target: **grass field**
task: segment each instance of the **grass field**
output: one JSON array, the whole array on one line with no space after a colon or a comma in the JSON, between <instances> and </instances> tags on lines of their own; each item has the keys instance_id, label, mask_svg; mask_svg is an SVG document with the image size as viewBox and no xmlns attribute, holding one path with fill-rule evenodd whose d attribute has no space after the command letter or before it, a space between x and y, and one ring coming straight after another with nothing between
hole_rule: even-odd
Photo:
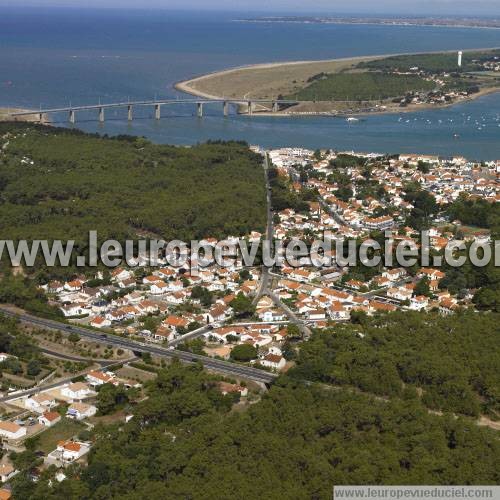
<instances>
[{"instance_id":1,"label":"grass field","mask_svg":"<svg viewBox=\"0 0 500 500\"><path fill-rule=\"evenodd\" d=\"M326 75L314 81L308 86L296 93L287 97L305 101L346 101L387 99L405 95L407 92L416 90L420 91L431 90L435 87L434 83L413 75L399 75L365 72L367 73L343 73Z\"/></svg>"},{"instance_id":2,"label":"grass field","mask_svg":"<svg viewBox=\"0 0 500 500\"><path fill-rule=\"evenodd\" d=\"M63 417L57 424L43 432L37 436L37 442L35 447L37 451L40 450L47 454L55 449L59 441L69 439L78 434L82 430L86 428L84 424L80 422Z\"/></svg>"},{"instance_id":3,"label":"grass field","mask_svg":"<svg viewBox=\"0 0 500 500\"><path fill-rule=\"evenodd\" d=\"M444 70L452 73L457 70L457 51L439 53L375 56L319 61L304 61L262 64L226 70L202 76L176 84L176 89L198 96L211 98L246 99L273 99L279 96L298 97L302 102L286 111L310 113L352 110L352 106L345 107L344 101L376 101L390 97L397 97L409 90L432 90L435 86L415 75L409 75L414 81L394 78L389 81L378 81L376 76L372 81L366 73L389 72L395 70L406 71L416 66L431 73L438 73ZM484 59L500 53L500 49L484 49L486 50L463 51L463 71L476 71L482 69L473 59ZM313 81L317 74L334 75L331 80ZM256 111L269 111L269 106L259 105ZM476 85L478 81L463 83L462 87ZM412 88L408 88L409 83L417 84ZM339 85L332 89L330 88L334 83ZM356 76L338 76L351 74Z\"/></svg>"},{"instance_id":4,"label":"grass field","mask_svg":"<svg viewBox=\"0 0 500 500\"><path fill-rule=\"evenodd\" d=\"M285 95L290 94L304 87L312 76L322 72L331 73L354 69L356 65L362 61L368 61L374 59L373 57L341 59L326 61L311 61L288 63L265 64L227 70L207 75L185 82L178 83L176 87L180 90L202 96L223 96L227 98L275 98L280 94Z\"/></svg>"}]
</instances>

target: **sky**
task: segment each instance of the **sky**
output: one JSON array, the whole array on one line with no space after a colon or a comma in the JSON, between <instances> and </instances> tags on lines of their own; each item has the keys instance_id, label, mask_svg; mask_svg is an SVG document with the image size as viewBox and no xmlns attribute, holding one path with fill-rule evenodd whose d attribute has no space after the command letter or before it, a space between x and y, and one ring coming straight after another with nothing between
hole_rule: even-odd
<instances>
[{"instance_id":1,"label":"sky","mask_svg":"<svg viewBox=\"0 0 500 500\"><path fill-rule=\"evenodd\" d=\"M119 8L145 8L215 10L252 11L293 13L337 13L406 14L466 15L470 16L489 15L495 15L500 16L500 0L348 0L200 0L52 0L0 0L0 6L17 7L50 7L54 6L63 7L96 7Z\"/></svg>"},{"instance_id":2,"label":"sky","mask_svg":"<svg viewBox=\"0 0 500 500\"><path fill-rule=\"evenodd\" d=\"M124 8L145 8L215 10L254 11L262 11L290 13L340 13L401 14L421 14L482 16L489 15L500 16L500 0L348 0L201 0L0 0L0 6L10 6L14 7L29 6L54 6Z\"/></svg>"}]
</instances>

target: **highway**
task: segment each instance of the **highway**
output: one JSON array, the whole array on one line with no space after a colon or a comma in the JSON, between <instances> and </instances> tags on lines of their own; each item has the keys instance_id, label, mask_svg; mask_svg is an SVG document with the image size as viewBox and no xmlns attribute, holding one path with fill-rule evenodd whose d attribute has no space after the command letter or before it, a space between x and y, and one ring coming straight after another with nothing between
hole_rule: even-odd
<instances>
[{"instance_id":1,"label":"highway","mask_svg":"<svg viewBox=\"0 0 500 500\"><path fill-rule=\"evenodd\" d=\"M181 361L187 363L194 363L199 362L203 364L205 368L227 375L238 377L262 383L269 384L279 375L255 368L241 365L196 354L144 343L121 337L99 333L77 326L37 317L26 313L19 314L0 306L1 312L7 316L18 318L22 322L44 328L60 331L67 334L72 333L76 333L81 337L89 340L131 350L135 352L148 353L156 356L170 359L177 358Z\"/></svg>"}]
</instances>

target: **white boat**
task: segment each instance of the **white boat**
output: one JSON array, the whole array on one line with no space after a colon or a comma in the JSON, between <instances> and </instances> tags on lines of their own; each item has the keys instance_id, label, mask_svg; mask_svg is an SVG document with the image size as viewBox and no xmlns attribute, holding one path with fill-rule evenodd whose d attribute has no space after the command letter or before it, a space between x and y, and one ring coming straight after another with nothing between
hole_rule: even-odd
<instances>
[{"instance_id":1,"label":"white boat","mask_svg":"<svg viewBox=\"0 0 500 500\"><path fill-rule=\"evenodd\" d=\"M352 117L348 117L347 119L346 117L346 121L350 123L354 122L358 122L359 120L358 118Z\"/></svg>"}]
</instances>

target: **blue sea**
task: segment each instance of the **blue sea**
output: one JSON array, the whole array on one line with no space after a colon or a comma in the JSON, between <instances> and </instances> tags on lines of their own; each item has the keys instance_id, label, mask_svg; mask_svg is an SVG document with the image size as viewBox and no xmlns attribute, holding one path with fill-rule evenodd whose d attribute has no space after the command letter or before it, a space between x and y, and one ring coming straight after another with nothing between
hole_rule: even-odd
<instances>
[{"instance_id":1,"label":"blue sea","mask_svg":"<svg viewBox=\"0 0 500 500\"><path fill-rule=\"evenodd\" d=\"M250 23L235 21L249 14L152 11L144 10L131 11L45 8L29 9L0 7L0 107L14 106L33 109L106 102L186 96L173 89L174 82L209 72L253 63L330 58L391 53L500 47L500 30L435 27ZM105 124L99 124L94 113L78 113L76 126L86 131L110 134L138 134L162 143L193 144L211 139L239 139L266 147L295 145L313 148L324 147L346 150L388 152L417 152L446 155L457 154L483 160L500 158L500 93L449 108L408 114L371 115L354 124L333 117L251 117L232 114L224 119L220 105L205 106L205 117L198 119L193 105L163 107L161 121L152 120L152 109L134 110L134 121L128 124L125 110L107 111ZM69 126L65 116L59 116L57 124Z\"/></svg>"}]
</instances>

